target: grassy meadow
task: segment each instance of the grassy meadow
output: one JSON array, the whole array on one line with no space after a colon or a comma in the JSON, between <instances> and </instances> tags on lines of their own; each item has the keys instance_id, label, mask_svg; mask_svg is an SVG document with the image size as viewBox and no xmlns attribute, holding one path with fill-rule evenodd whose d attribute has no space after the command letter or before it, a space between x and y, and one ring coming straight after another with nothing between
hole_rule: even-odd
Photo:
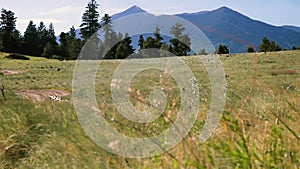
<instances>
[{"instance_id":1,"label":"grassy meadow","mask_svg":"<svg viewBox=\"0 0 300 169\"><path fill-rule=\"evenodd\" d=\"M30 57L30 61L8 60L3 58L9 54L0 53L0 71L9 70L19 71L19 74L4 74L0 81L5 87L6 102L0 95L0 168L142 168L157 169L174 168L295 168L300 167L300 51L284 51L272 53L234 54L220 56L225 71L227 83L227 100L223 118L213 136L205 143L199 145L198 138L200 130L204 124L210 104L210 81L203 65L198 57L190 56L182 58L191 69L198 80L201 99L198 119L188 136L178 145L170 151L156 157L139 159L120 157L105 151L96 145L85 133L79 123L72 103L71 96L65 96L61 102L53 101L48 98L40 102L24 98L15 93L26 90L61 90L72 93L72 79L75 61L61 61ZM169 127L176 118L176 114L180 106L180 95L174 79L165 72L156 70L139 73L131 83L130 99L137 109L143 110L145 104L149 104L148 96L153 88L150 86L160 86L164 88L168 99L166 108L162 116L150 124L138 124L130 122L120 115L112 102L110 88L112 77L120 61L102 61L96 80L97 101L108 122L122 133L135 137L156 135Z\"/></svg>"}]
</instances>

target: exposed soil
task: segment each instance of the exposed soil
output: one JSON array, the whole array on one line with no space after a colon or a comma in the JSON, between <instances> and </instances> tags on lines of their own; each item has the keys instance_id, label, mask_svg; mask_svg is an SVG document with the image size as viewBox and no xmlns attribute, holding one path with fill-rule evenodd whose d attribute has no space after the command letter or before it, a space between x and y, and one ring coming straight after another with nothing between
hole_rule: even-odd
<instances>
[{"instance_id":1,"label":"exposed soil","mask_svg":"<svg viewBox=\"0 0 300 169\"><path fill-rule=\"evenodd\" d=\"M48 100L58 101L62 101L61 98L67 96L71 95L70 94L69 92L61 90L24 90L22 91L17 91L16 94L22 96L23 98L32 100L36 102L40 102ZM55 98L57 99L53 99L53 97Z\"/></svg>"},{"instance_id":2,"label":"exposed soil","mask_svg":"<svg viewBox=\"0 0 300 169\"><path fill-rule=\"evenodd\" d=\"M2 70L1 72L5 75L9 75L20 74L24 72L25 71L13 70Z\"/></svg>"}]
</instances>

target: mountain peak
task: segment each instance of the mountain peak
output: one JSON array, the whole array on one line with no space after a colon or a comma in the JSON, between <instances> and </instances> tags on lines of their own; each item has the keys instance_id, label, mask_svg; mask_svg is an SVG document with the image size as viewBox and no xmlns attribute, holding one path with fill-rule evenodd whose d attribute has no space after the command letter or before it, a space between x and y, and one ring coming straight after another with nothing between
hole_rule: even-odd
<instances>
[{"instance_id":1,"label":"mountain peak","mask_svg":"<svg viewBox=\"0 0 300 169\"><path fill-rule=\"evenodd\" d=\"M226 6L223 6L219 8L216 10L220 9L218 10L231 10L232 12L232 9Z\"/></svg>"},{"instance_id":2,"label":"mountain peak","mask_svg":"<svg viewBox=\"0 0 300 169\"><path fill-rule=\"evenodd\" d=\"M135 5L131 7L124 11L124 12L133 13L145 13L146 11L136 5Z\"/></svg>"},{"instance_id":3,"label":"mountain peak","mask_svg":"<svg viewBox=\"0 0 300 169\"><path fill-rule=\"evenodd\" d=\"M223 12L227 12L226 13L230 12L234 12L237 13L237 12L230 8L226 6L223 6L213 11Z\"/></svg>"},{"instance_id":4,"label":"mountain peak","mask_svg":"<svg viewBox=\"0 0 300 169\"><path fill-rule=\"evenodd\" d=\"M151 15L144 10L136 5L133 6L120 13L116 14L112 16L112 20L113 20L126 16L130 15L142 13Z\"/></svg>"}]
</instances>

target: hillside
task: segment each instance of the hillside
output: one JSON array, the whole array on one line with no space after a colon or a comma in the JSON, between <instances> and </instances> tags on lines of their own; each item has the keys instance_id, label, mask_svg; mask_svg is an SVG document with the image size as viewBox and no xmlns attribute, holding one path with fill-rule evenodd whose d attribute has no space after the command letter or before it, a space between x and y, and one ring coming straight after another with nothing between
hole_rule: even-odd
<instances>
[{"instance_id":1,"label":"hillside","mask_svg":"<svg viewBox=\"0 0 300 169\"><path fill-rule=\"evenodd\" d=\"M300 27L288 25L284 26L282 26L283 28L292 30L298 32L300 32Z\"/></svg>"}]
</instances>

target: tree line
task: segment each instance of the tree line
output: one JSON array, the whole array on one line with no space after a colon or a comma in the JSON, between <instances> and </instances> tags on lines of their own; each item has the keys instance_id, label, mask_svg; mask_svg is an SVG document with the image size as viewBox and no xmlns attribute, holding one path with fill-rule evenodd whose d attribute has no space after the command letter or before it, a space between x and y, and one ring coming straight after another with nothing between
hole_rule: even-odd
<instances>
[{"instance_id":1,"label":"tree line","mask_svg":"<svg viewBox=\"0 0 300 169\"><path fill-rule=\"evenodd\" d=\"M105 51L104 59L123 59L132 54L143 55L142 51L145 49L156 48L173 53L178 56L185 56L189 54L191 41L187 34L184 34L185 28L180 24L176 24L171 28L170 33L176 37L167 42L166 43L160 33L161 28L157 27L154 31L152 36L144 37L144 35L140 35L138 43L139 48L137 51L132 45L132 38L127 33L124 35L114 31L110 15L106 14L99 20L100 16L98 10L99 4L94 0L90 0L82 16L82 23L80 26L80 32L81 38L77 38L76 31L73 25L67 33L63 32L59 35L59 43L57 43L53 24L51 23L48 27L41 21L38 26L32 21L30 21L23 36L16 28L16 23L17 19L14 12L4 9L1 10L0 26L0 51L10 53L19 53L27 55L35 56L58 59L72 60L77 58L84 43L94 34L101 29L104 35L103 39L99 39L99 44L101 44L98 51ZM157 53L146 57L162 56L168 53ZM119 42L112 46L111 42Z\"/></svg>"},{"instance_id":2,"label":"tree line","mask_svg":"<svg viewBox=\"0 0 300 169\"><path fill-rule=\"evenodd\" d=\"M279 51L283 50L280 46L279 44L278 44L273 40L270 41L267 37L263 37L261 43L259 47L259 51L264 53L269 52ZM227 46L222 44L217 48L216 53L219 54L229 54L230 52ZM247 51L248 53L252 53L256 52L256 51L255 47L251 46L248 46ZM297 48L295 47L292 49L296 50ZM300 47L299 48L300 50Z\"/></svg>"},{"instance_id":3,"label":"tree line","mask_svg":"<svg viewBox=\"0 0 300 169\"><path fill-rule=\"evenodd\" d=\"M168 56L172 54L179 56L185 56L190 55L191 49L190 50L191 40L188 34L184 34L185 28L184 26L178 23L172 26L170 32L174 37L167 42L161 34L160 32L162 28L157 26L154 31L152 36L140 35L138 41L138 45L139 49L137 51L132 45L132 39L127 33L124 35L114 31L110 15L105 14L99 22L100 15L98 11L99 5L96 0L90 0L87 5L85 11L82 16L82 23L80 26L80 34L81 38L78 38L76 30L73 25L67 33L63 32L59 35L59 43L57 43L53 24L52 23L47 27L42 21L37 25L32 21L30 21L23 35L16 28L17 17L15 17L15 13L9 10L3 9L1 11L0 24L0 51L10 53L19 53L27 55L57 59L72 60L77 59L78 56L82 47L89 38L99 30L103 31L103 39L98 38L99 46L98 51L102 51L106 54L101 57L104 59L123 59L132 54L139 55L142 57L157 57ZM260 52L279 51L283 49L274 41L271 41L266 37L264 37L259 48ZM220 44L215 52L218 54L227 54L231 52L226 45ZM144 53L144 49L153 49L151 48L161 49L150 53ZM256 52L253 46L249 46L246 52ZM207 54L204 48L197 54ZM300 47L295 47L292 49L300 49ZM116 44L110 44L113 42L119 42Z\"/></svg>"}]
</instances>

